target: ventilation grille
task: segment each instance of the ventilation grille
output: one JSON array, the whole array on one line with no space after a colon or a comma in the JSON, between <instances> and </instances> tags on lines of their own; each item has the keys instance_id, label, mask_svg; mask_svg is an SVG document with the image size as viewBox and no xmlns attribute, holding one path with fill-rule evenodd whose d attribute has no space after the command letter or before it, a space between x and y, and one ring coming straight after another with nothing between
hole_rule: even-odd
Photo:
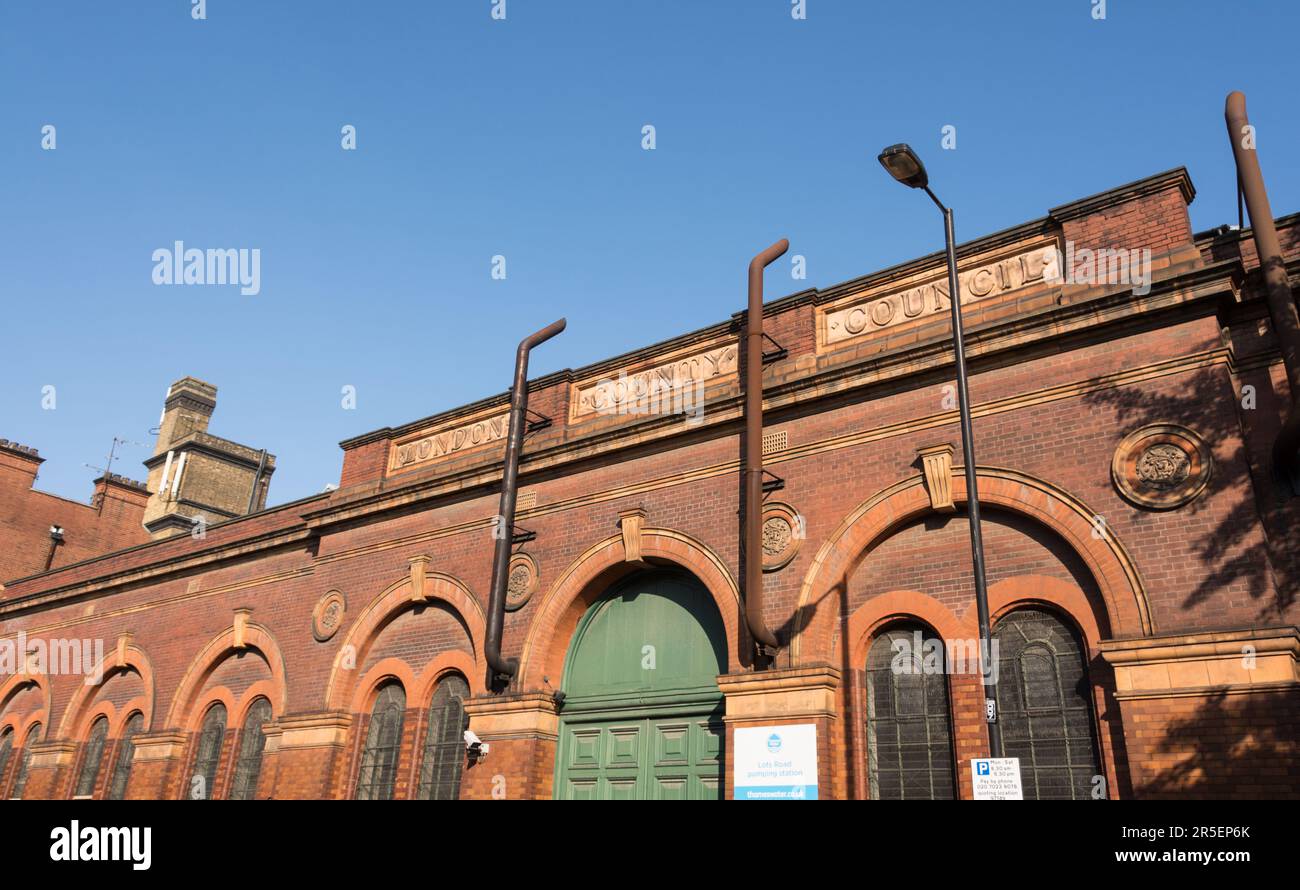
<instances>
[{"instance_id":1,"label":"ventilation grille","mask_svg":"<svg viewBox=\"0 0 1300 890\"><path fill-rule=\"evenodd\" d=\"M517 495L516 506L516 510L526 510L531 509L537 505L537 491L527 491L521 492Z\"/></svg>"},{"instance_id":2,"label":"ventilation grille","mask_svg":"<svg viewBox=\"0 0 1300 890\"><path fill-rule=\"evenodd\" d=\"M763 454L767 454L779 451L784 451L787 447L787 431L774 432L764 433L762 440L762 450Z\"/></svg>"}]
</instances>

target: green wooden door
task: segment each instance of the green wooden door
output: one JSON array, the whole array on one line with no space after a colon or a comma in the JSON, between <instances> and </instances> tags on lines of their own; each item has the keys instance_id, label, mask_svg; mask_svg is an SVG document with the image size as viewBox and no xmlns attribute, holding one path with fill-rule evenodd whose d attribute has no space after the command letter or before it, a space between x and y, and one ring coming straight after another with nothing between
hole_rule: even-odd
<instances>
[{"instance_id":1,"label":"green wooden door","mask_svg":"<svg viewBox=\"0 0 1300 890\"><path fill-rule=\"evenodd\" d=\"M641 572L623 581L589 608L576 630L566 663L561 729L554 796L563 799L720 799L722 795L723 743L722 698L715 679L726 667L725 630L712 600L702 586L690 576L663 572Z\"/></svg>"}]
</instances>

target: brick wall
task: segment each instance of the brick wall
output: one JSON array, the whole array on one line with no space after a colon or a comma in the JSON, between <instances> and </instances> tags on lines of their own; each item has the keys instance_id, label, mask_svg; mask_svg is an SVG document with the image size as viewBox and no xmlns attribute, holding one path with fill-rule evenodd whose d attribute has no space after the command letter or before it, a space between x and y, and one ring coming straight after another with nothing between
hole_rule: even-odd
<instances>
[{"instance_id":1,"label":"brick wall","mask_svg":"<svg viewBox=\"0 0 1300 890\"><path fill-rule=\"evenodd\" d=\"M42 572L50 558L50 526L63 528L63 540L54 548L52 567L63 566L145 542L149 539L141 524L148 495L141 484L116 476L96 480L91 504L79 503L33 489L41 460L34 450L3 441L0 445L0 582Z\"/></svg>"}]
</instances>

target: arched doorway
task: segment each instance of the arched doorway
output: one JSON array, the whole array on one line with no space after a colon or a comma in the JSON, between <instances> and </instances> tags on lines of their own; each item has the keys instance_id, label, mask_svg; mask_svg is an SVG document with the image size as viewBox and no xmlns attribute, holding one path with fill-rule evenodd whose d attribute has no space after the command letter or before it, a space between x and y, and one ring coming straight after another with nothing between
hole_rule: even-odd
<instances>
[{"instance_id":1,"label":"arched doorway","mask_svg":"<svg viewBox=\"0 0 1300 890\"><path fill-rule=\"evenodd\" d=\"M720 799L723 792L723 698L715 678L727 668L726 637L723 622L710 595L699 581L683 572L641 571L621 580L587 609L572 638L565 665L555 796L561 799Z\"/></svg>"}]
</instances>

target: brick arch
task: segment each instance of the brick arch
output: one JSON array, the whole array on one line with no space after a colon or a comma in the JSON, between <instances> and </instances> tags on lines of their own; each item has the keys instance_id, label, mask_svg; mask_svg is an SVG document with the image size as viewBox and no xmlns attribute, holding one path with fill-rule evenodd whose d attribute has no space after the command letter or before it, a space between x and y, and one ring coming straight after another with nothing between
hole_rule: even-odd
<instances>
[{"instance_id":1,"label":"brick arch","mask_svg":"<svg viewBox=\"0 0 1300 890\"><path fill-rule=\"evenodd\" d=\"M407 690L413 696L414 707L427 710L439 682L448 675L458 674L468 683L471 696L485 694L487 690L484 681L485 672L480 670L476 662L461 650L448 650L435 657L417 677L415 687Z\"/></svg>"},{"instance_id":2,"label":"brick arch","mask_svg":"<svg viewBox=\"0 0 1300 890\"><path fill-rule=\"evenodd\" d=\"M284 715L277 708L274 683L267 679L260 679L250 684L243 692L239 700L238 711L231 713L231 728L242 729L247 719L248 713L255 701L259 699L266 699L271 707L272 719L276 719Z\"/></svg>"},{"instance_id":3,"label":"brick arch","mask_svg":"<svg viewBox=\"0 0 1300 890\"><path fill-rule=\"evenodd\" d=\"M192 660L183 677L172 700L165 727L180 729L186 728L194 722L196 708L200 709L211 699L210 695L202 701L198 700L205 683L226 659L239 650L236 646L236 627L233 625L211 639ZM261 656L269 668L274 694L269 696L274 713L283 713L287 703L287 689L284 662L279 645L270 630L257 623L248 621L243 628L244 648L253 650ZM233 701L228 704L228 717L234 712Z\"/></svg>"},{"instance_id":4,"label":"brick arch","mask_svg":"<svg viewBox=\"0 0 1300 890\"><path fill-rule=\"evenodd\" d=\"M1085 654L1096 654L1098 642L1104 635L1092 605L1082 591L1075 585L1055 577L1038 575L1023 575L1002 580L988 587L988 596L991 628L995 629L999 621L1009 613L1024 608L1041 607L1058 614L1080 632L1085 644ZM966 614L967 623L977 628L977 617L973 603Z\"/></svg>"},{"instance_id":5,"label":"brick arch","mask_svg":"<svg viewBox=\"0 0 1300 890\"><path fill-rule=\"evenodd\" d=\"M43 728L43 733L46 739L51 738L48 717L52 709L52 693L49 681L45 674L12 674L6 681L0 684L0 713L17 694L29 685L35 685L42 697L42 707L25 715L10 714L0 721L0 732L5 727L12 727L14 734L14 745L16 749L23 744L30 726L39 722Z\"/></svg>"},{"instance_id":6,"label":"brick arch","mask_svg":"<svg viewBox=\"0 0 1300 890\"><path fill-rule=\"evenodd\" d=\"M381 660L371 667L358 681L348 709L352 713L369 715L380 689L391 681L396 681L402 686L407 699L407 711L412 708L412 699L418 684L416 671L403 660L395 657L388 657Z\"/></svg>"},{"instance_id":7,"label":"brick arch","mask_svg":"<svg viewBox=\"0 0 1300 890\"><path fill-rule=\"evenodd\" d=\"M1028 474L1004 468L979 467L978 472L980 502L1026 516L1057 534L1082 560L1102 593L1110 634L1150 636L1154 631L1144 586L1131 557L1109 528L1103 535L1094 536L1093 518L1098 514L1060 488ZM800 665L805 642L813 653L829 651L836 618L831 609L817 609L814 604L835 599L827 594L844 587L853 570L874 545L905 524L933 512L920 473L880 491L855 508L821 546L804 578L796 612L797 630L791 645L792 662ZM960 467L953 467L952 496L955 504L966 501L965 477Z\"/></svg>"},{"instance_id":8,"label":"brick arch","mask_svg":"<svg viewBox=\"0 0 1300 890\"><path fill-rule=\"evenodd\" d=\"M94 697L113 676L131 670L139 674L144 690L143 700L133 699L131 704L137 703L144 716L144 731L149 731L153 721L155 701L155 676L151 661L140 647L133 645L118 645L104 655L97 669L101 682L90 686L79 684L63 713L58 732L58 738L78 740L86 727L88 714L94 710Z\"/></svg>"},{"instance_id":9,"label":"brick arch","mask_svg":"<svg viewBox=\"0 0 1300 890\"><path fill-rule=\"evenodd\" d=\"M549 678L551 687L558 688L570 639L586 609L603 594L616 579L646 567L680 567L690 572L709 592L722 618L727 638L728 672L740 671L739 653L749 651L747 631L741 619L742 608L739 587L725 564L712 549L690 535L666 528L645 528L641 530L640 546L642 563L627 562L622 535L614 535L591 547L566 568L546 593L531 624L524 644L519 672L519 689L543 688L543 677Z\"/></svg>"},{"instance_id":10,"label":"brick arch","mask_svg":"<svg viewBox=\"0 0 1300 890\"><path fill-rule=\"evenodd\" d=\"M221 685L202 689L193 706L186 715L186 722L180 728L196 736L200 732L204 718L215 704L220 703L226 710L226 733L237 727L233 720L237 713L238 703L236 698L228 687Z\"/></svg>"},{"instance_id":11,"label":"brick arch","mask_svg":"<svg viewBox=\"0 0 1300 890\"><path fill-rule=\"evenodd\" d=\"M905 621L919 622L934 631L936 635L945 640L966 636L963 619L937 600L919 591L898 590L871 597L854 611L848 620L846 636L836 642L833 663L839 664L843 646L848 645L849 665L858 670L865 665L870 646L878 634L892 624Z\"/></svg>"},{"instance_id":12,"label":"brick arch","mask_svg":"<svg viewBox=\"0 0 1300 890\"><path fill-rule=\"evenodd\" d=\"M410 577L405 577L387 588L367 605L344 637L332 666L326 693L326 708L337 709L350 707L356 694L365 687L356 676L358 668L363 667L372 647L388 624L413 603ZM472 670L466 677L475 693L483 691L481 678L477 683L471 677L486 676L486 664L482 662L482 642L486 635L486 616L478 599L458 579L440 572L428 572L425 579L423 595L448 605L468 630L469 643L474 653ZM414 687L406 685L408 696L415 691ZM350 659L342 658L350 651ZM412 670L424 669L419 665Z\"/></svg>"}]
</instances>

